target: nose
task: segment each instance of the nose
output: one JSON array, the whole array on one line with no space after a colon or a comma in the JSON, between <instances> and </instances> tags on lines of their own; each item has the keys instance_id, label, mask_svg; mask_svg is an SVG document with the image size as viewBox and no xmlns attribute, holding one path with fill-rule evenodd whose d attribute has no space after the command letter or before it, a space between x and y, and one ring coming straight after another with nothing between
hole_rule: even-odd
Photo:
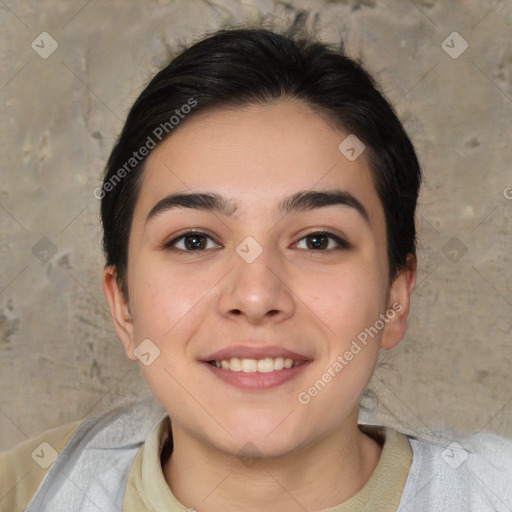
<instances>
[{"instance_id":1,"label":"nose","mask_svg":"<svg viewBox=\"0 0 512 512\"><path fill-rule=\"evenodd\" d=\"M248 323L254 325L280 322L292 316L295 312L296 302L288 280L284 263L269 249L264 249L262 253L253 261L249 263L235 252L233 258L234 269L223 279L218 301L218 308L221 315L232 320Z\"/></svg>"}]
</instances>

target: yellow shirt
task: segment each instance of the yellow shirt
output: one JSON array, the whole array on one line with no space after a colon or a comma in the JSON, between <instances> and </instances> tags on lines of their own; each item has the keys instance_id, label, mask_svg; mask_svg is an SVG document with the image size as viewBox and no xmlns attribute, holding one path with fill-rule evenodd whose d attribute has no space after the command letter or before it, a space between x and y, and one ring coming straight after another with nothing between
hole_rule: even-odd
<instances>
[{"instance_id":1,"label":"yellow shirt","mask_svg":"<svg viewBox=\"0 0 512 512\"><path fill-rule=\"evenodd\" d=\"M385 439L380 459L370 479L359 492L343 504L325 510L324 512L358 512L363 511L396 512L408 474L412 458L412 453L407 438L393 429L384 427L378 428L360 425L361 430L375 438L381 437ZM123 512L135 512L144 510L150 512L186 512L192 510L192 505L182 504L175 498L165 480L161 467L160 456L163 447L168 440L170 429L170 419L166 415L154 428L137 454L132 465L128 479L123 507Z\"/></svg>"},{"instance_id":2,"label":"yellow shirt","mask_svg":"<svg viewBox=\"0 0 512 512\"><path fill-rule=\"evenodd\" d=\"M23 512L37 490L49 466L44 469L56 452L60 452L82 421L78 421L55 428L22 443L7 452L0 453L0 512ZM376 439L380 438L384 440L383 449L378 464L371 477L362 489L354 496L342 504L325 510L324 512L395 512L399 504L412 460L412 453L407 437L390 428L359 425L361 429ZM161 462L162 447L169 441L170 431L170 418L166 415L154 427L139 450L131 466L126 488L123 505L123 512L190 512L192 506L180 503L172 493L164 478Z\"/></svg>"}]
</instances>

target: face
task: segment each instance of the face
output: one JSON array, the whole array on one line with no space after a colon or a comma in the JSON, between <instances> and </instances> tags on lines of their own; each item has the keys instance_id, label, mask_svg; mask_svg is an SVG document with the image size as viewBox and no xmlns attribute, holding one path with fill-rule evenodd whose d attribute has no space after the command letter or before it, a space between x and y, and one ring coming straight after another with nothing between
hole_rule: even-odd
<instances>
[{"instance_id":1,"label":"face","mask_svg":"<svg viewBox=\"0 0 512 512\"><path fill-rule=\"evenodd\" d=\"M357 425L358 401L373 372L379 349L395 346L403 336L415 270L404 271L389 285L385 217L372 180L365 152L351 162L337 147L350 134L334 128L301 102L283 101L275 104L197 114L154 150L148 158L129 238L127 279L130 301L127 306L109 267L104 271L104 288L118 335L131 359L140 362L147 384L173 421L173 428L206 445L234 455L250 441L262 455L277 457L306 447L349 425ZM194 193L217 194L231 203L225 209L173 206L169 195ZM287 197L315 192L341 193L336 201L318 204L319 195L302 202L311 208L280 208Z\"/></svg>"}]
</instances>

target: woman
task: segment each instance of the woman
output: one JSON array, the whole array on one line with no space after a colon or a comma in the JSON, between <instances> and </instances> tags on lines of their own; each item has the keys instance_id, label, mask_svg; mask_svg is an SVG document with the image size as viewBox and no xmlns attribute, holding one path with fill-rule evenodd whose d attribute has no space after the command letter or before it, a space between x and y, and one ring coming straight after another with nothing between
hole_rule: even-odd
<instances>
[{"instance_id":1,"label":"woman","mask_svg":"<svg viewBox=\"0 0 512 512\"><path fill-rule=\"evenodd\" d=\"M139 361L153 397L123 404L86 420L56 429L3 455L7 498L0 507L26 507L26 511L94 510L307 511L455 511L512 509L511 442L486 434L445 447L413 438L386 427L358 425L359 400L373 373L379 351L394 348L404 336L416 276L415 209L422 175L414 149L395 113L365 70L338 51L302 36L259 29L221 30L186 49L157 74L137 99L108 161L103 186L93 193L100 198L106 260L102 283L117 334L130 360ZM43 460L52 448L55 460L44 476L26 484L19 480L26 469L22 449Z\"/></svg>"}]
</instances>

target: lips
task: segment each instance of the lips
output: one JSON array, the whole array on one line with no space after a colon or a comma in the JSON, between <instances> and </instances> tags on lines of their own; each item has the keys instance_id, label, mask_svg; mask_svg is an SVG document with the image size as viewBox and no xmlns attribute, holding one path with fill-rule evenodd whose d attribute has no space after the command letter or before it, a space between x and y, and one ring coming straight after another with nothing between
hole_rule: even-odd
<instances>
[{"instance_id":1,"label":"lips","mask_svg":"<svg viewBox=\"0 0 512 512\"><path fill-rule=\"evenodd\" d=\"M259 344L259 346L239 345L232 346L213 353L209 355L201 361L212 374L229 384L245 390L265 390L281 385L301 374L312 360L305 355L277 346L267 346Z\"/></svg>"},{"instance_id":2,"label":"lips","mask_svg":"<svg viewBox=\"0 0 512 512\"><path fill-rule=\"evenodd\" d=\"M275 358L291 359L295 362L307 361L311 359L304 355L279 346L268 346L260 345L256 346L244 345L234 345L213 353L202 359L205 362L228 360L233 359L231 358L261 360L267 358L277 359Z\"/></svg>"}]
</instances>

